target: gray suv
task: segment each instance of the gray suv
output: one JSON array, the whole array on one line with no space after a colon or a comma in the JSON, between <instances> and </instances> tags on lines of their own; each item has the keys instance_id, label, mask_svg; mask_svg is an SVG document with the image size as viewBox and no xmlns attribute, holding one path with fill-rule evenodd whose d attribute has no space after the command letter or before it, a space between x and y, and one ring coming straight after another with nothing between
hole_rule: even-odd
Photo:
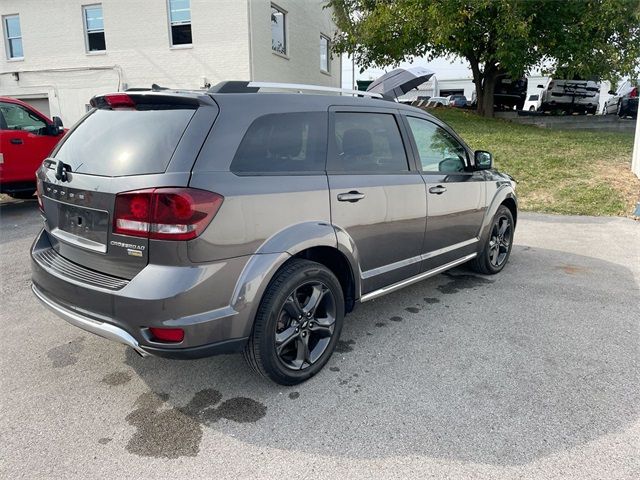
<instances>
[{"instance_id":1,"label":"gray suv","mask_svg":"<svg viewBox=\"0 0 640 480\"><path fill-rule=\"evenodd\" d=\"M253 369L283 385L299 384L321 370L336 347L345 315L357 305L464 263L484 275L500 272L509 258L518 211L513 179L494 170L489 152L472 151L445 123L419 109L379 98L329 94L267 93L252 84L226 82L207 91L142 91L108 94L92 98L93 109L74 126L37 172L38 198L45 222L31 249L33 291L42 303L68 322L93 333L128 345L140 354L186 359L242 351Z\"/></svg>"}]
</instances>

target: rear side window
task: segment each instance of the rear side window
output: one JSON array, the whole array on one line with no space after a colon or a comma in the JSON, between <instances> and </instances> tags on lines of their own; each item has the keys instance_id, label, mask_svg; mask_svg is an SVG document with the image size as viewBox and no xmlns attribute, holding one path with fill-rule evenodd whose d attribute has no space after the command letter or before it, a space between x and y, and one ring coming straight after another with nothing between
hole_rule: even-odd
<instances>
[{"instance_id":1,"label":"rear side window","mask_svg":"<svg viewBox=\"0 0 640 480\"><path fill-rule=\"evenodd\" d=\"M325 168L326 148L326 114L319 112L301 113L269 114L256 119L249 127L239 147L231 165L231 172L242 174L264 174L324 172Z\"/></svg>"},{"instance_id":2,"label":"rear side window","mask_svg":"<svg viewBox=\"0 0 640 480\"><path fill-rule=\"evenodd\" d=\"M56 153L55 158L69 164L73 172L112 177L145 174L162 173L166 170L177 145L196 109L183 109L135 110L108 110L98 109L89 114L67 138Z\"/></svg>"},{"instance_id":3,"label":"rear side window","mask_svg":"<svg viewBox=\"0 0 640 480\"><path fill-rule=\"evenodd\" d=\"M334 134L335 146L335 154L330 167L331 171L370 173L393 173L409 171L407 158L395 116L391 114L367 113L336 113Z\"/></svg>"}]
</instances>

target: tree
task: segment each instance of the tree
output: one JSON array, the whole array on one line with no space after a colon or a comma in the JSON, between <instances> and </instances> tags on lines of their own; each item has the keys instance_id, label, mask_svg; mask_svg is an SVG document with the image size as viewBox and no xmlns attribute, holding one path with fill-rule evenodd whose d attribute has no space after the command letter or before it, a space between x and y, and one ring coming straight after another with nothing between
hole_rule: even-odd
<instances>
[{"instance_id":1,"label":"tree","mask_svg":"<svg viewBox=\"0 0 640 480\"><path fill-rule=\"evenodd\" d=\"M465 58L470 64L476 89L479 114L493 116L493 93L497 80L508 75L516 79L530 72L533 67L546 67L549 74L560 68L567 77L599 78L614 80L622 76L637 74L640 56L640 0L329 0L339 31L334 40L334 52L351 54L362 68L391 66L418 56L425 56L429 60L439 56L452 55Z\"/></svg>"}]
</instances>

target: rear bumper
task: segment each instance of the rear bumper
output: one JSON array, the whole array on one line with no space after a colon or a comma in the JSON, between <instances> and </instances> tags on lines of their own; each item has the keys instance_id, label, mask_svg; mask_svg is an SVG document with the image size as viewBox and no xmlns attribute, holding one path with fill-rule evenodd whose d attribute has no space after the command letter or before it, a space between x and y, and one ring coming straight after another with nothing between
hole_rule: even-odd
<instances>
[{"instance_id":1,"label":"rear bumper","mask_svg":"<svg viewBox=\"0 0 640 480\"><path fill-rule=\"evenodd\" d=\"M102 337L130 346L142 355L153 355L171 358L194 358L238 351L245 345L252 326L251 310L231 303L235 287L244 267L251 257L239 257L209 264L197 264L186 266L148 265L132 279L124 282L122 286L105 283L98 272L81 272L84 267L74 264L70 266L63 262L44 262L42 253L52 250L47 232L42 230L36 239L31 251L32 289L37 298L50 310L71 324ZM148 327L182 328L185 333L182 343L169 344L153 340ZM87 282L90 277L94 283Z\"/></svg>"},{"instance_id":2,"label":"rear bumper","mask_svg":"<svg viewBox=\"0 0 640 480\"><path fill-rule=\"evenodd\" d=\"M36 285L32 284L32 291L41 303L50 310L64 320L73 325L89 332L110 340L122 343L132 348L142 356L149 355L140 346L137 340L124 330L109 323L99 321L72 311L56 303L45 295Z\"/></svg>"},{"instance_id":3,"label":"rear bumper","mask_svg":"<svg viewBox=\"0 0 640 480\"><path fill-rule=\"evenodd\" d=\"M100 321L70 310L56 303L48 297L33 284L32 291L42 304L58 316L74 326L109 340L124 344L132 348L144 358L151 355L174 359L196 359L220 354L241 352L249 338L233 339L195 347L179 349L175 348L143 347L126 331L110 323Z\"/></svg>"}]
</instances>

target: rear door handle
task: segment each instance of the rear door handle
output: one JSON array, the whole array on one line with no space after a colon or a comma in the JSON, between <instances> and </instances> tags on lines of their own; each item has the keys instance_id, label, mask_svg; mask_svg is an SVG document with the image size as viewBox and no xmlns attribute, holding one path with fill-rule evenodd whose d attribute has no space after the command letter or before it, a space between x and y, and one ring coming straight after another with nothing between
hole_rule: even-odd
<instances>
[{"instance_id":1,"label":"rear door handle","mask_svg":"<svg viewBox=\"0 0 640 480\"><path fill-rule=\"evenodd\" d=\"M23 140L19 138L12 138L11 140L10 138L10 143L13 144L23 144Z\"/></svg>"},{"instance_id":2,"label":"rear door handle","mask_svg":"<svg viewBox=\"0 0 640 480\"><path fill-rule=\"evenodd\" d=\"M361 193L357 191L351 191L347 193L341 193L337 195L337 197L338 201L345 202L349 202L353 203L365 198L365 194Z\"/></svg>"},{"instance_id":3,"label":"rear door handle","mask_svg":"<svg viewBox=\"0 0 640 480\"><path fill-rule=\"evenodd\" d=\"M439 186L430 187L429 189L429 193L435 194L439 195L447 191L446 187L445 187L441 185L437 185Z\"/></svg>"}]
</instances>

